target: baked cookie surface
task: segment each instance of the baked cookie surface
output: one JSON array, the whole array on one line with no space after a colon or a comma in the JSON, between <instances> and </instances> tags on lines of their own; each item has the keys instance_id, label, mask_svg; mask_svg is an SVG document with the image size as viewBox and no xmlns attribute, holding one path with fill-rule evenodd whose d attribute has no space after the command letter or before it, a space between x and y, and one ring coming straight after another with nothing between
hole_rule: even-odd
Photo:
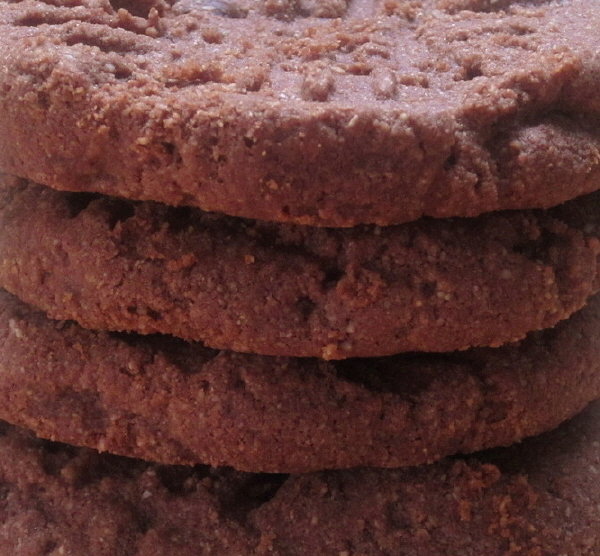
<instances>
[{"instance_id":1,"label":"baked cookie surface","mask_svg":"<svg viewBox=\"0 0 600 556\"><path fill-rule=\"evenodd\" d=\"M389 228L365 227L343 230L263 223L213 215L196 210L174 209L155 203L133 203L105 197L64 193L6 178L0 188L0 285L57 319L73 319L90 329L170 334L221 349L272 355L321 357L327 359L389 355L406 351L447 351L485 345L498 345L523 338L529 331L551 327L577 310L600 288L600 194L593 194L548 211L509 211L471 219L425 220Z\"/></svg>"},{"instance_id":2,"label":"baked cookie surface","mask_svg":"<svg viewBox=\"0 0 600 556\"><path fill-rule=\"evenodd\" d=\"M600 297L594 298L589 306L551 330L533 334L519 344L440 355L420 354L374 359L356 359L333 363L311 359L256 356L211 350L168 337L146 337L89 332L71 323L52 321L3 292L0 313L0 418L31 429L43 437L164 463L226 465L253 472L299 472L360 466L397 467L436 461L447 455L508 444L557 426L600 395Z\"/></svg>"},{"instance_id":3,"label":"baked cookie surface","mask_svg":"<svg viewBox=\"0 0 600 556\"><path fill-rule=\"evenodd\" d=\"M600 187L599 65L596 30L600 27L600 5L590 0L168 0L54 0L50 2L3 0L0 11L0 169L61 189L95 191L126 197L190 205L244 217L329 226L402 223L427 215L438 217L469 216L500 209L549 207Z\"/></svg>"},{"instance_id":4,"label":"baked cookie surface","mask_svg":"<svg viewBox=\"0 0 600 556\"><path fill-rule=\"evenodd\" d=\"M275 554L279 555L342 554L429 556L500 554L563 554L567 556L596 556L600 548L600 483L596 472L599 467L600 405L596 404L557 430L510 448L407 470L354 470L290 476L244 474L222 469L159 466L34 439L30 433L5 425L0 430L0 540L6 553L40 556L48 553L118 555Z\"/></svg>"}]
</instances>

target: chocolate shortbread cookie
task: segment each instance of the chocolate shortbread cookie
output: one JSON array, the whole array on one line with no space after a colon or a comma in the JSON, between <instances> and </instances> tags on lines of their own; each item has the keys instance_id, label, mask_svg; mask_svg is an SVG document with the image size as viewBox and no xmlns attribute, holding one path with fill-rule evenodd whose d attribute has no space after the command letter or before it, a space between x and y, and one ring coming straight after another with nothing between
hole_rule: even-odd
<instances>
[{"instance_id":1,"label":"chocolate shortbread cookie","mask_svg":"<svg viewBox=\"0 0 600 556\"><path fill-rule=\"evenodd\" d=\"M367 227L339 230L264 223L207 214L194 209L174 209L151 202L135 203L103 197L58 192L16 179L11 188L8 177L0 187L0 285L29 303L40 307L54 318L75 320L87 328L170 334L190 340L199 340L215 348L272 355L309 356L337 359L359 356L380 356L409 351L446 351L484 345L497 345L523 338L527 332L552 326L583 306L587 298L600 288L600 195L596 193L549 211L518 211L480 216L476 219L426 220L389 228Z\"/></svg>"},{"instance_id":2,"label":"chocolate shortbread cookie","mask_svg":"<svg viewBox=\"0 0 600 556\"><path fill-rule=\"evenodd\" d=\"M600 442L600 405L596 404L562 428L511 448L407 470L352 470L292 476L254 475L220 469L159 466L34 439L29 433L5 425L0 430L0 541L6 554L46 555L51 554L124 556L221 554L252 555L362 554L366 556L535 555L596 556L600 551Z\"/></svg>"},{"instance_id":3,"label":"chocolate shortbread cookie","mask_svg":"<svg viewBox=\"0 0 600 556\"><path fill-rule=\"evenodd\" d=\"M546 208L600 187L600 137L598 92L600 76L597 30L600 26L600 5L590 0L148 0L97 0L0 1L0 169L61 189L94 191L133 198L192 205L243 217L330 226L402 223L422 216L474 216L482 212L513 208Z\"/></svg>"},{"instance_id":4,"label":"chocolate shortbread cookie","mask_svg":"<svg viewBox=\"0 0 600 556\"><path fill-rule=\"evenodd\" d=\"M361 466L397 467L435 461L450 454L509 444L524 437L553 428L582 409L589 402L600 397L600 296L589 306L554 329L533 334L520 344L441 355L427 354L328 363L314 359L275 358L216 351L168 337L146 337L90 332L70 323L52 321L5 293L0 295L0 419L29 428L44 437L124 455L168 463L227 465L247 471L294 472Z\"/></svg>"}]
</instances>

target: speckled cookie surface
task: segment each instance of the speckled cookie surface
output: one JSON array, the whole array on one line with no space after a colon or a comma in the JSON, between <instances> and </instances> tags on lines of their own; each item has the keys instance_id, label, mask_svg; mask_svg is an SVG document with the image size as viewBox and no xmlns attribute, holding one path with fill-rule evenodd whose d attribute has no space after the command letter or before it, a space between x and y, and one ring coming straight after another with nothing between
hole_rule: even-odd
<instances>
[{"instance_id":1,"label":"speckled cookie surface","mask_svg":"<svg viewBox=\"0 0 600 556\"><path fill-rule=\"evenodd\" d=\"M159 466L38 440L24 431L5 425L0 430L0 541L7 554L38 556L49 554L131 556L220 554L253 555L359 554L367 556L534 555L596 556L600 551L600 482L597 475L600 468L600 406L596 404L560 429L511 448L408 470L360 470L288 476L255 475L215 469Z\"/></svg>"},{"instance_id":2,"label":"speckled cookie surface","mask_svg":"<svg viewBox=\"0 0 600 556\"><path fill-rule=\"evenodd\" d=\"M590 0L142 0L55 0L48 2L0 1L0 169L61 189L96 191L133 198L189 205L251 218L333 226L400 223L425 216L467 216L507 208L545 208L600 187L599 114L600 57L597 46L600 6Z\"/></svg>"},{"instance_id":3,"label":"speckled cookie surface","mask_svg":"<svg viewBox=\"0 0 600 556\"><path fill-rule=\"evenodd\" d=\"M520 344L441 355L416 355L329 363L313 359L274 358L215 351L167 337L144 337L88 332L73 324L53 321L2 293L0 319L0 418L31 429L46 438L166 463L205 463L230 466L247 471L294 472L362 466L396 467L435 461L451 454L507 444L554 427L600 396L600 299L552 330L534 334Z\"/></svg>"},{"instance_id":4,"label":"speckled cookie surface","mask_svg":"<svg viewBox=\"0 0 600 556\"><path fill-rule=\"evenodd\" d=\"M29 303L40 307L54 318L72 319L91 329L170 334L221 349L270 355L316 356L328 359L386 355L411 351L449 351L484 345L496 345L520 339L529 331L550 327L579 309L600 286L600 195L592 194L550 211L510 211L471 219L425 220L387 228L365 227L343 230L311 228L215 216L196 210L171 209L156 203L134 203L103 197L64 193L7 178L0 188L0 285Z\"/></svg>"}]
</instances>

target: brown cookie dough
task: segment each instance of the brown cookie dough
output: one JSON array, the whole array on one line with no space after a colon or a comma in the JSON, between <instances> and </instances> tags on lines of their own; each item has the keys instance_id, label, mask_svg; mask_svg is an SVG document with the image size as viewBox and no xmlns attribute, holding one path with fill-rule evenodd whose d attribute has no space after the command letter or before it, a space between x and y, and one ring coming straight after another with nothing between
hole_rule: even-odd
<instances>
[{"instance_id":1,"label":"brown cookie dough","mask_svg":"<svg viewBox=\"0 0 600 556\"><path fill-rule=\"evenodd\" d=\"M45 438L165 463L204 463L226 465L247 471L294 472L362 466L397 467L435 461L450 454L509 444L524 437L553 428L600 396L600 297L594 298L591 305L554 329L534 334L520 344L443 355L427 354L328 363L314 359L275 358L214 351L168 337L145 337L90 332L68 323L52 321L3 292L0 314L0 418L31 429Z\"/></svg>"},{"instance_id":2,"label":"brown cookie dough","mask_svg":"<svg viewBox=\"0 0 600 556\"><path fill-rule=\"evenodd\" d=\"M244 474L222 469L159 466L34 439L29 433L7 426L0 428L0 540L4 553L40 556L49 554L125 556L220 554L302 556L309 554L416 556L546 555L595 556L600 553L600 480L600 405L596 404L562 428L511 448L407 470L353 470L290 476Z\"/></svg>"},{"instance_id":3,"label":"brown cookie dough","mask_svg":"<svg viewBox=\"0 0 600 556\"><path fill-rule=\"evenodd\" d=\"M508 208L547 208L600 187L600 112L599 3L591 0L147 0L95 0L1 1L0 6L0 169L61 189L99 192L136 199L148 199L252 218L331 226L402 223L427 215L438 217L467 216Z\"/></svg>"},{"instance_id":4,"label":"brown cookie dough","mask_svg":"<svg viewBox=\"0 0 600 556\"><path fill-rule=\"evenodd\" d=\"M0 189L0 285L56 319L73 319L89 329L164 333L199 341L215 348L270 355L315 356L330 359L387 355L410 351L447 351L519 340L529 331L550 327L582 307L588 297L600 289L600 194L592 194L550 211L517 211L486 215L475 219L425 220L389 228L320 229L284 224L270 224L207 214L194 209L175 209L149 202L135 203L103 197L58 192L22 181L8 178Z\"/></svg>"}]
</instances>

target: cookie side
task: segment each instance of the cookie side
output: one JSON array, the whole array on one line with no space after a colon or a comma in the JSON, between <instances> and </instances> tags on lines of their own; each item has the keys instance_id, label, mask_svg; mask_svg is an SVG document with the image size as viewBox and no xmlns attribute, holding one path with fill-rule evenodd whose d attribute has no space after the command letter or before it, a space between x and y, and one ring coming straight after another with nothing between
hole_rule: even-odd
<instances>
[{"instance_id":1,"label":"cookie side","mask_svg":"<svg viewBox=\"0 0 600 556\"><path fill-rule=\"evenodd\" d=\"M448 351L482 345L498 345L523 338L529 331L551 327L580 308L599 287L598 264L600 249L600 195L593 194L551 211L518 211L482 216L476 219L426 220L390 228L364 227L348 230L320 229L236 219L189 209L173 209L154 203L136 203L99 196L63 193L6 177L0 189L0 286L48 312L54 318L76 320L87 328L170 334L217 348L270 355L315 356L330 359L385 355L410 351Z\"/></svg>"},{"instance_id":2,"label":"cookie side","mask_svg":"<svg viewBox=\"0 0 600 556\"><path fill-rule=\"evenodd\" d=\"M256 475L198 466L194 468L159 466L34 439L30 433L5 425L0 429L0 491L2 496L0 536L4 550L40 556L54 550L72 554L132 555L163 554L196 555L198 551L219 553L297 555L313 553L342 553L350 548L367 555L443 556L452 553L476 556L483 554L564 554L568 556L595 556L600 548L600 489L595 471L600 465L598 443L600 407L596 404L558 430L507 449L405 470L359 470L290 476Z\"/></svg>"},{"instance_id":3,"label":"cookie side","mask_svg":"<svg viewBox=\"0 0 600 556\"><path fill-rule=\"evenodd\" d=\"M554 329L532 335L519 344L450 354L418 354L376 359L354 359L334 364L314 359L275 358L212 350L168 337L148 337L89 332L72 323L52 321L3 292L1 313L0 418L28 427L44 437L165 463L208 463L252 471L293 472L361 466L399 467L434 461L451 454L507 444L554 427L600 396L598 297L589 306Z\"/></svg>"}]
</instances>

